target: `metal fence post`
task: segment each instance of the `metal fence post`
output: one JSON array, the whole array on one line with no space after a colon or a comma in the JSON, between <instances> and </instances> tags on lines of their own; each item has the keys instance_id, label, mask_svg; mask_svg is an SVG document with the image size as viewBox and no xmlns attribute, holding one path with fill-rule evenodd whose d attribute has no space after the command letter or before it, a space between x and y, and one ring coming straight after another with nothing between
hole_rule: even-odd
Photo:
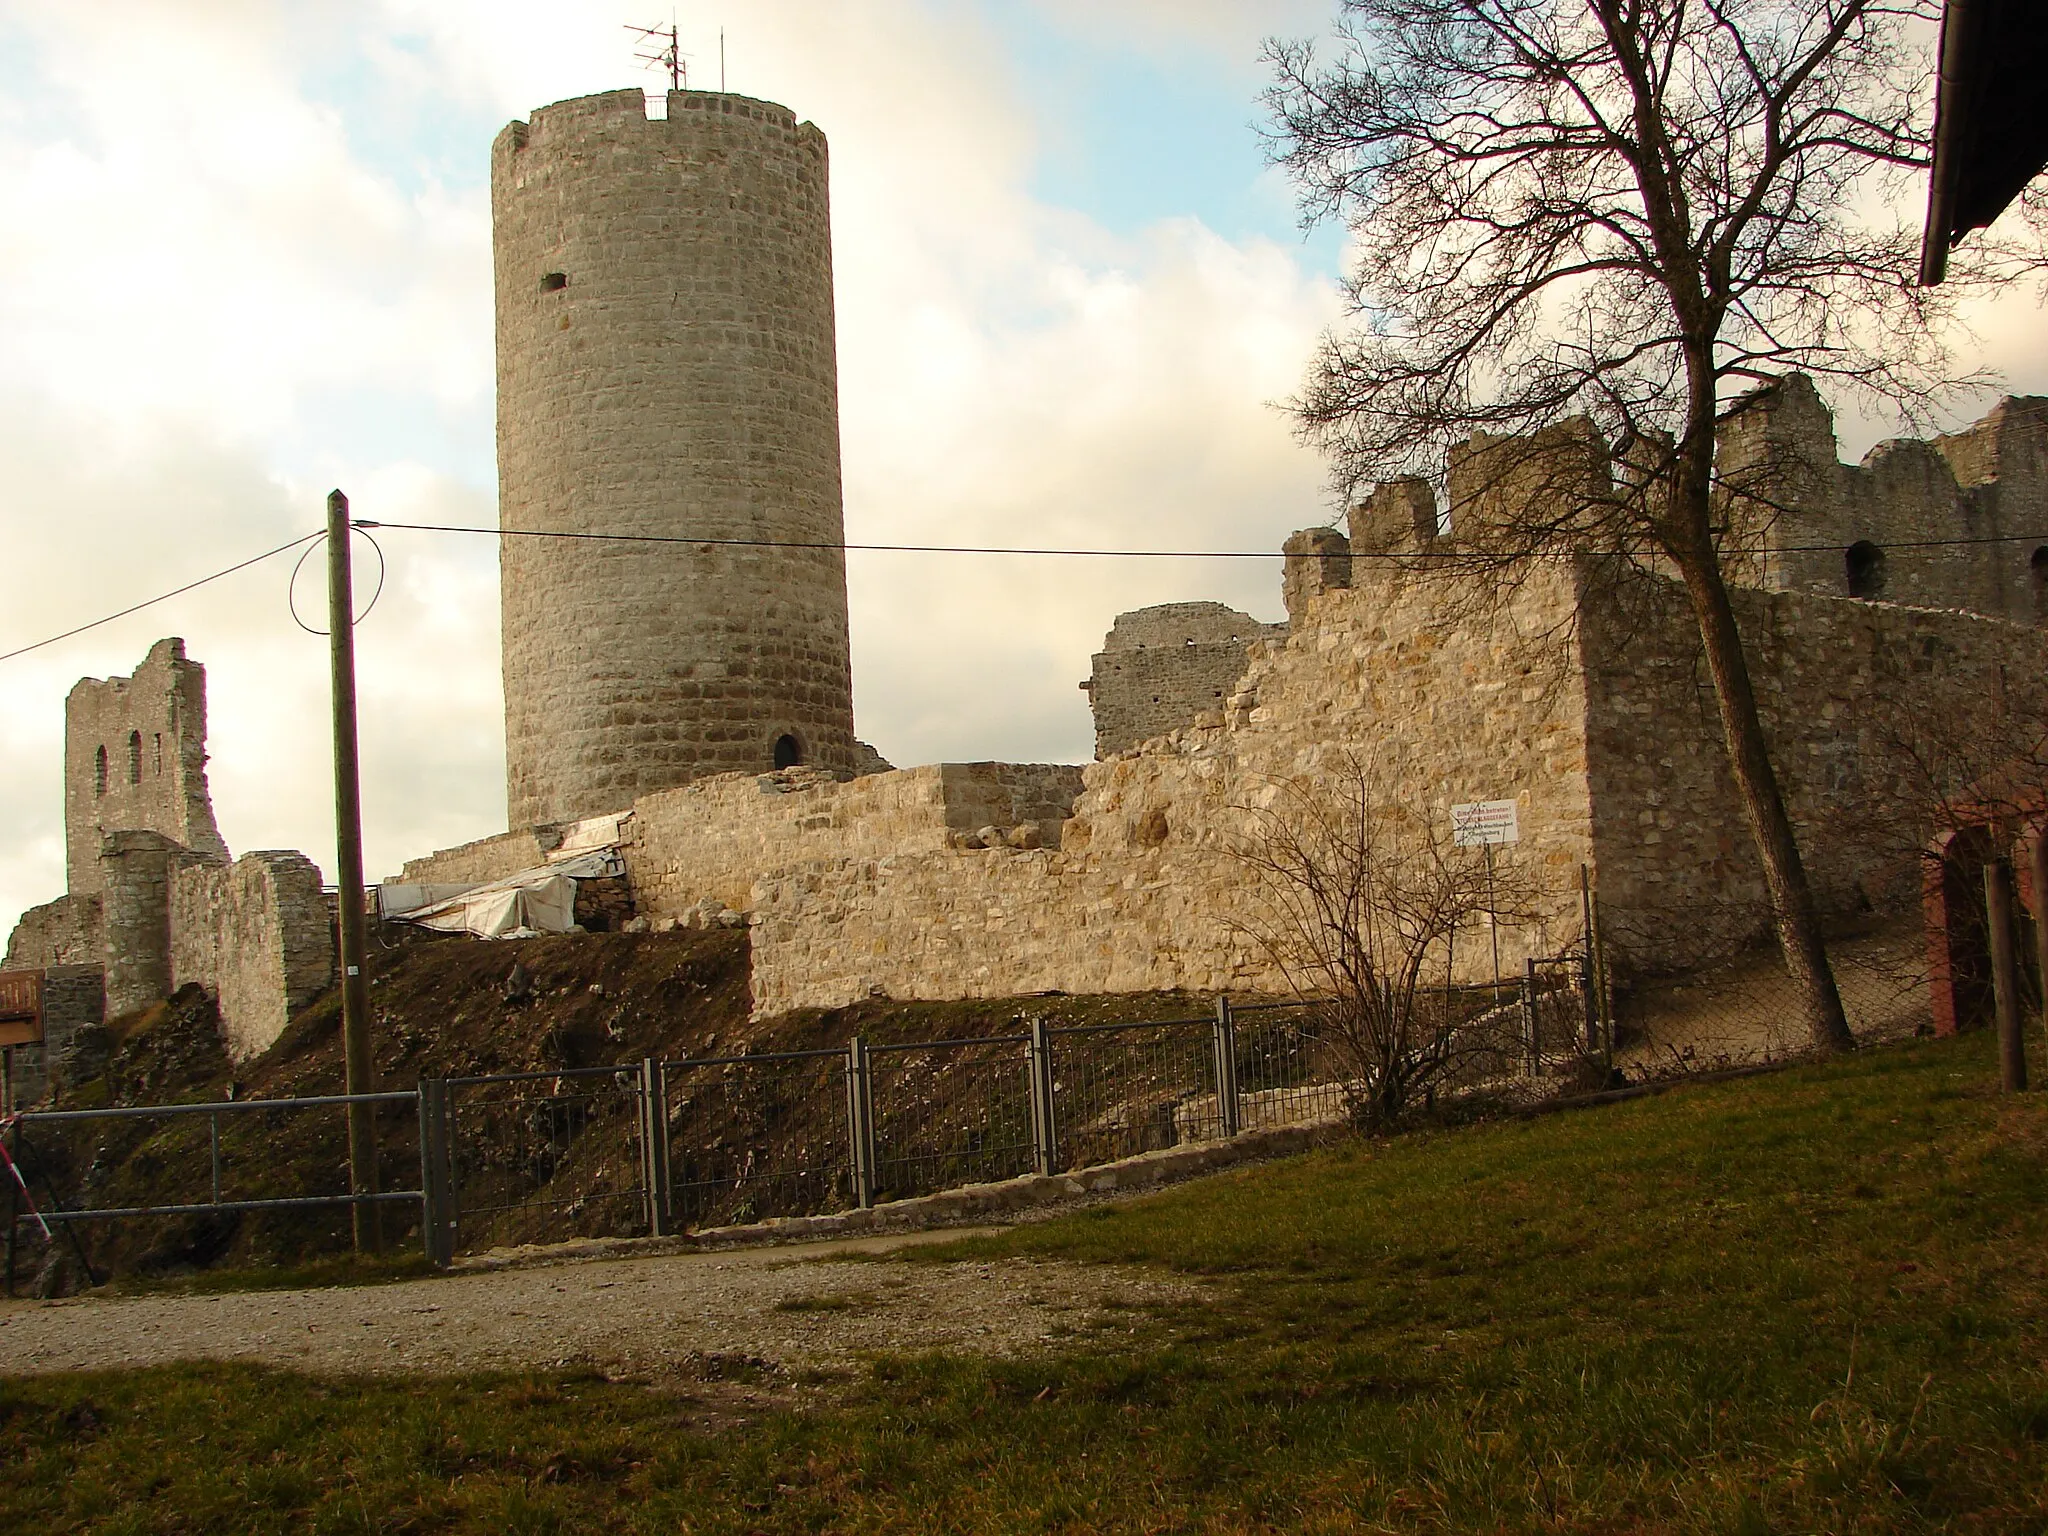
<instances>
[{"instance_id":1,"label":"metal fence post","mask_svg":"<svg viewBox=\"0 0 2048 1536\"><path fill-rule=\"evenodd\" d=\"M422 1205L421 1224L423 1248L428 1261L437 1268L447 1268L453 1259L455 1218L448 1112L448 1088L444 1079L421 1079L418 1085L418 1102Z\"/></svg>"},{"instance_id":2,"label":"metal fence post","mask_svg":"<svg viewBox=\"0 0 2048 1536\"><path fill-rule=\"evenodd\" d=\"M1218 996L1212 1040L1215 1076L1221 1135L1226 1138L1235 1137L1241 1130L1241 1105L1236 1064L1236 1045L1233 1013L1227 997Z\"/></svg>"},{"instance_id":3,"label":"metal fence post","mask_svg":"<svg viewBox=\"0 0 2048 1536\"><path fill-rule=\"evenodd\" d=\"M1057 1171L1057 1131L1051 1038L1043 1017L1032 1017L1029 1022L1027 1061L1035 1170L1040 1176L1050 1176Z\"/></svg>"},{"instance_id":4,"label":"metal fence post","mask_svg":"<svg viewBox=\"0 0 2048 1536\"><path fill-rule=\"evenodd\" d=\"M643 1175L647 1222L651 1236L669 1236L673 1230L667 1106L664 1063L656 1057L646 1057L641 1061L639 1082Z\"/></svg>"},{"instance_id":5,"label":"metal fence post","mask_svg":"<svg viewBox=\"0 0 2048 1536\"><path fill-rule=\"evenodd\" d=\"M1598 1050L1599 1020L1590 937L1585 952L1579 957L1578 966L1582 1005L1584 1044L1586 1054L1590 1056Z\"/></svg>"},{"instance_id":6,"label":"metal fence post","mask_svg":"<svg viewBox=\"0 0 2048 1536\"><path fill-rule=\"evenodd\" d=\"M873 1205L875 1192L875 1154L873 1128L871 1080L867 1044L861 1036L855 1036L848 1042L846 1070L851 1171L858 1208L867 1209Z\"/></svg>"},{"instance_id":7,"label":"metal fence post","mask_svg":"<svg viewBox=\"0 0 2048 1536\"><path fill-rule=\"evenodd\" d=\"M1525 1045L1527 1050L1529 1074L1533 1077L1541 1074L1541 1048L1537 986L1537 961L1532 957L1526 959L1522 987L1522 1004L1524 1020Z\"/></svg>"}]
</instances>

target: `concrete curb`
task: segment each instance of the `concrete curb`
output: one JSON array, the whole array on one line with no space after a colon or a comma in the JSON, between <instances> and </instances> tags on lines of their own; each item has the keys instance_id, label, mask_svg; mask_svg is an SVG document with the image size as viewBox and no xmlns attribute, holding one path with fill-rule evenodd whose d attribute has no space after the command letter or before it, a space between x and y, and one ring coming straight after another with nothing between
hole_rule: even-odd
<instances>
[{"instance_id":1,"label":"concrete curb","mask_svg":"<svg viewBox=\"0 0 2048 1536\"><path fill-rule=\"evenodd\" d=\"M659 1238L605 1238L494 1249L455 1261L449 1273L472 1273L521 1266L596 1259L662 1256L996 1223L1063 1202L1141 1192L1251 1162L1298 1154L1322 1142L1337 1121L1247 1131L1231 1139L1183 1144L1068 1173L1024 1176L997 1182L976 1184L860 1209L818 1215L786 1217Z\"/></svg>"}]
</instances>

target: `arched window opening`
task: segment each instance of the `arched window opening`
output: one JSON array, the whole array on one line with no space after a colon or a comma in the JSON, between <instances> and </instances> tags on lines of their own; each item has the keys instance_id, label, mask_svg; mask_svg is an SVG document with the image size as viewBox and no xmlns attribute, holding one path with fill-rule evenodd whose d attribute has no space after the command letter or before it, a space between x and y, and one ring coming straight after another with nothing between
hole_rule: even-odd
<instances>
[{"instance_id":1,"label":"arched window opening","mask_svg":"<svg viewBox=\"0 0 2048 1536\"><path fill-rule=\"evenodd\" d=\"M1869 541L1859 541L1849 547L1845 555L1848 595L1863 600L1873 600L1882 596L1886 583L1886 559L1883 549Z\"/></svg>"},{"instance_id":2,"label":"arched window opening","mask_svg":"<svg viewBox=\"0 0 2048 1536\"><path fill-rule=\"evenodd\" d=\"M163 738L161 733L155 733L154 738L153 769L153 776L160 777L163 770Z\"/></svg>"},{"instance_id":3,"label":"arched window opening","mask_svg":"<svg viewBox=\"0 0 2048 1536\"><path fill-rule=\"evenodd\" d=\"M2036 548L2030 559L2030 571L2033 612L2036 622L2048 622L2048 544Z\"/></svg>"},{"instance_id":4,"label":"arched window opening","mask_svg":"<svg viewBox=\"0 0 2048 1536\"><path fill-rule=\"evenodd\" d=\"M773 763L776 770L791 768L802 764L802 746L794 735L785 733L777 738L773 748Z\"/></svg>"},{"instance_id":5,"label":"arched window opening","mask_svg":"<svg viewBox=\"0 0 2048 1536\"><path fill-rule=\"evenodd\" d=\"M129 773L129 781L131 785L139 785L142 779L142 744L140 731L131 731L128 743Z\"/></svg>"},{"instance_id":6,"label":"arched window opening","mask_svg":"<svg viewBox=\"0 0 2048 1536\"><path fill-rule=\"evenodd\" d=\"M105 746L101 745L96 749L95 766L95 794L102 796L106 793L108 785L108 754Z\"/></svg>"}]
</instances>

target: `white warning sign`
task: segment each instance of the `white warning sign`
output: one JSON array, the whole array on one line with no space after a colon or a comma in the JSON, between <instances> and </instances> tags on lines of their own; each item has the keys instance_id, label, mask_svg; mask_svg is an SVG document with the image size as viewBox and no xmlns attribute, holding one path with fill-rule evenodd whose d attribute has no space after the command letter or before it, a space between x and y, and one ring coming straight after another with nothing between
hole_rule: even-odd
<instances>
[{"instance_id":1,"label":"white warning sign","mask_svg":"<svg viewBox=\"0 0 2048 1536\"><path fill-rule=\"evenodd\" d=\"M1466 847L1519 842L1517 801L1511 799L1454 804L1450 810L1455 844Z\"/></svg>"}]
</instances>

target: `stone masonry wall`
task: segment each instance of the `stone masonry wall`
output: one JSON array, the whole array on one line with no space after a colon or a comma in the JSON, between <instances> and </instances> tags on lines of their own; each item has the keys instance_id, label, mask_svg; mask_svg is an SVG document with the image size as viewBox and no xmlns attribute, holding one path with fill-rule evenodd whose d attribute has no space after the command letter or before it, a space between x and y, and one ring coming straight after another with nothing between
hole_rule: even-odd
<instances>
[{"instance_id":1,"label":"stone masonry wall","mask_svg":"<svg viewBox=\"0 0 2048 1536\"><path fill-rule=\"evenodd\" d=\"M13 930L0 969L45 969L56 965L100 965L104 950L102 897L97 894L76 898L66 896L24 912Z\"/></svg>"},{"instance_id":2,"label":"stone masonry wall","mask_svg":"<svg viewBox=\"0 0 2048 1536\"><path fill-rule=\"evenodd\" d=\"M227 1052L238 1063L260 1053L280 1035L294 1012L310 1003L334 981L335 955L331 919L318 868L301 853L257 850L226 867L189 863L174 873L171 898L172 988L198 982L217 998Z\"/></svg>"},{"instance_id":3,"label":"stone masonry wall","mask_svg":"<svg viewBox=\"0 0 2048 1536\"><path fill-rule=\"evenodd\" d=\"M1935 440L1899 439L1878 444L1858 465L1840 463L1831 413L1808 378L1794 374L1747 397L1722 429L1719 466L1729 523L1747 533L1736 542L1756 552L1748 562L1736 561L1732 575L1746 584L1836 596L1867 595L1850 591L1849 550L1865 544L1878 560L1866 594L1892 603L1965 609L2033 624L2048 618L2048 546L2028 537L2048 528L2048 399L2008 397L1974 426ZM1927 540L1973 540L1942 545Z\"/></svg>"},{"instance_id":4,"label":"stone masonry wall","mask_svg":"<svg viewBox=\"0 0 2048 1536\"><path fill-rule=\"evenodd\" d=\"M100 890L102 840L109 831L153 831L204 857L225 861L228 852L215 823L206 777L206 713L204 667L187 659L181 638L159 640L131 676L80 680L66 699L64 771L68 893L78 898Z\"/></svg>"},{"instance_id":5,"label":"stone masonry wall","mask_svg":"<svg viewBox=\"0 0 2048 1536\"><path fill-rule=\"evenodd\" d=\"M703 544L506 538L500 551L510 824L558 823L625 809L637 796L719 772L760 772L797 762L845 775L854 771L826 144L822 132L776 104L702 90L669 92L666 119L650 121L637 88L556 103L501 131L492 150L500 508L505 529L697 537Z\"/></svg>"},{"instance_id":6,"label":"stone masonry wall","mask_svg":"<svg viewBox=\"0 0 2048 1536\"><path fill-rule=\"evenodd\" d=\"M680 917L707 898L737 910L749 907L754 883L766 870L823 858L875 858L893 853L942 850L989 825L1009 832L1030 823L1041 841L1053 844L1080 788L1080 770L1070 765L936 764L843 781L803 768L764 775L722 775L636 800L625 853L639 911L652 919Z\"/></svg>"},{"instance_id":7,"label":"stone masonry wall","mask_svg":"<svg viewBox=\"0 0 2048 1536\"><path fill-rule=\"evenodd\" d=\"M1453 802L1509 798L1519 801L1523 841L1501 851L1503 867L1527 867L1556 897L1529 929L1502 931L1504 964L1553 950L1576 932L1576 867L1590 856L1582 697L1569 622L1576 594L1570 572L1542 571L1495 607L1447 617L1428 581L1379 565L1307 604L1286 641L1261 644L1228 709L1203 712L1184 730L1083 769L1084 790L1058 850L942 850L816 861L764 876L754 888L753 985L757 1012L840 1005L878 992L901 998L1004 996L1051 990L1278 989L1282 982L1244 927L1257 922L1257 892L1230 847L1255 827L1252 808L1273 803L1281 780L1312 781L1354 753L1388 789L1446 823ZM1473 942L1460 970L1476 975L1486 946Z\"/></svg>"},{"instance_id":8,"label":"stone masonry wall","mask_svg":"<svg viewBox=\"0 0 2048 1536\"><path fill-rule=\"evenodd\" d=\"M485 884L545 864L550 847L535 829L520 829L405 861L399 881L409 884Z\"/></svg>"},{"instance_id":9,"label":"stone masonry wall","mask_svg":"<svg viewBox=\"0 0 2048 1536\"><path fill-rule=\"evenodd\" d=\"M150 831L133 830L109 833L103 841L99 882L103 904L106 1010L111 1019L133 1012L168 996L171 991L171 890L173 873L188 855L172 840Z\"/></svg>"},{"instance_id":10,"label":"stone masonry wall","mask_svg":"<svg viewBox=\"0 0 2048 1536\"><path fill-rule=\"evenodd\" d=\"M1160 605L1119 615L1093 662L1091 678L1080 686L1089 693L1096 731L1096 756L1102 759L1187 725L1199 711L1224 708L1249 664L1252 646L1262 640L1284 637L1288 626L1265 624L1215 601Z\"/></svg>"},{"instance_id":11,"label":"stone masonry wall","mask_svg":"<svg viewBox=\"0 0 2048 1536\"><path fill-rule=\"evenodd\" d=\"M1586 556L1538 568L1487 611L1460 578L1369 569L1310 603L1285 644L1262 646L1231 710L1084 770L1085 787L1058 852L937 851L814 862L767 876L755 887L754 996L759 1012L840 1004L878 992L907 999L1013 995L1044 990L1266 989L1280 982L1245 935L1254 896L1228 848L1279 781L1313 782L1349 751L1369 758L1379 779L1436 818L1458 801L1516 799L1522 840L1497 854L1547 893L1538 923L1501 934L1506 967L1577 938L1577 865L1589 864L1615 944L1628 962L1653 967L1698 962L1756 935L1763 894L1682 590L1662 576L1622 579ZM2048 635L2002 619L1803 594L1741 590L1735 598L1774 755L1817 890L1837 915L1912 904L1914 840L1853 831L1902 804L1887 722L1997 695L2003 680L2048 674ZM1459 948L1467 977L1491 961L1482 938Z\"/></svg>"},{"instance_id":12,"label":"stone masonry wall","mask_svg":"<svg viewBox=\"0 0 2048 1536\"><path fill-rule=\"evenodd\" d=\"M0 1106L0 1111L49 1101L64 1083L73 1083L103 1064L105 1006L103 969L94 963L28 967L43 970L42 997L44 1024L44 1045L14 1047L14 1104Z\"/></svg>"},{"instance_id":13,"label":"stone masonry wall","mask_svg":"<svg viewBox=\"0 0 2048 1536\"><path fill-rule=\"evenodd\" d=\"M1983 616L1796 593L1738 589L1732 593L1777 773L1818 898L1831 916L1910 909L1919 900L1916 836L1889 823L1912 789L1897 782L1902 722L1995 698L2010 678L2048 677L2048 636L2030 626ZM1691 612L1673 583L1642 576L1585 608L1583 653L1588 659L1588 751L1600 897L1616 940L1639 963L1655 967L1687 964L1761 933L1768 913L1761 872L1733 784L1717 710Z\"/></svg>"}]
</instances>

